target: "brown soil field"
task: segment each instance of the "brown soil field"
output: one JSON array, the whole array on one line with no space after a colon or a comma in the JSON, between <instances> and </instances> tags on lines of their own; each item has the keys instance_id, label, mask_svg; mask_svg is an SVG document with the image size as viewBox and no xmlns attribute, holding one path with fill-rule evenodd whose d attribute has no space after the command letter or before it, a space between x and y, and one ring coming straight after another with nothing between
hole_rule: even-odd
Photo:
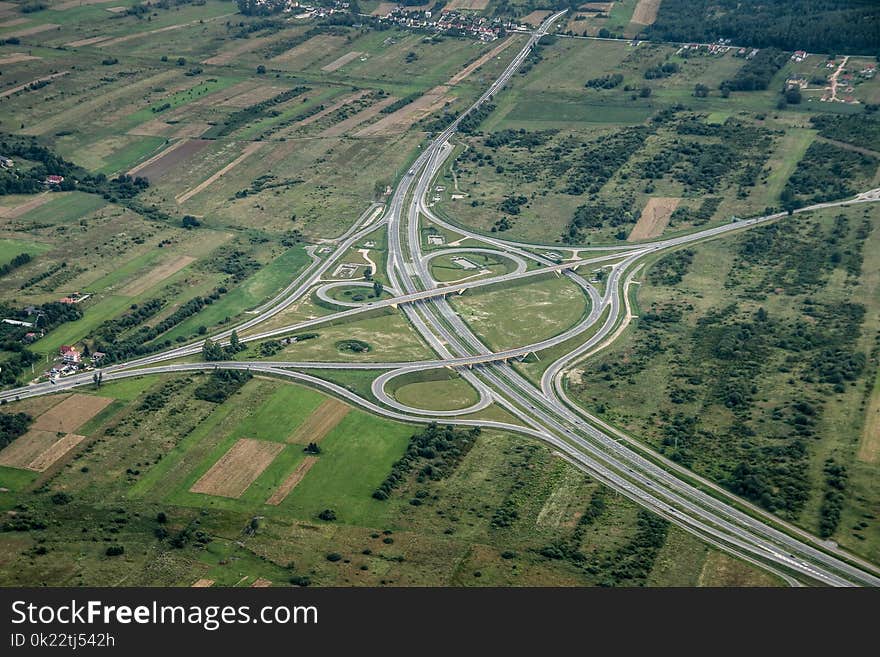
<instances>
[{"instance_id":1,"label":"brown soil field","mask_svg":"<svg viewBox=\"0 0 880 657\"><path fill-rule=\"evenodd\" d=\"M249 439L240 439L190 488L191 492L235 498L239 497L285 447L279 443Z\"/></svg>"},{"instance_id":2,"label":"brown soil field","mask_svg":"<svg viewBox=\"0 0 880 657\"><path fill-rule=\"evenodd\" d=\"M0 465L17 468L27 469L31 463L52 446L59 438L55 432L31 429L5 447L0 453Z\"/></svg>"},{"instance_id":3,"label":"brown soil field","mask_svg":"<svg viewBox=\"0 0 880 657\"><path fill-rule=\"evenodd\" d=\"M880 386L876 386L868 406L859 449L857 455L858 460L867 463L877 463L880 458Z\"/></svg>"},{"instance_id":4,"label":"brown soil field","mask_svg":"<svg viewBox=\"0 0 880 657\"><path fill-rule=\"evenodd\" d=\"M640 0L635 8L631 21L640 25L652 25L656 20L661 0Z\"/></svg>"},{"instance_id":5,"label":"brown soil field","mask_svg":"<svg viewBox=\"0 0 880 657\"><path fill-rule=\"evenodd\" d=\"M40 77L4 91L0 94L0 98L6 97L11 95L28 87L32 84L53 79L67 75L70 71L64 71L46 76Z\"/></svg>"},{"instance_id":6,"label":"brown soil field","mask_svg":"<svg viewBox=\"0 0 880 657\"><path fill-rule=\"evenodd\" d=\"M178 204L182 204L211 185L224 175L233 169L255 152L264 146L265 142L250 142L245 147L242 153L234 160L225 166L200 184L176 197L175 199Z\"/></svg>"},{"instance_id":7,"label":"brown soil field","mask_svg":"<svg viewBox=\"0 0 880 657\"><path fill-rule=\"evenodd\" d=\"M19 24L26 23L30 20L27 18L17 18L15 19L7 20L0 23L0 28L12 27Z\"/></svg>"},{"instance_id":8,"label":"brown soil field","mask_svg":"<svg viewBox=\"0 0 880 657\"><path fill-rule=\"evenodd\" d=\"M15 37L25 37L51 30L59 27L59 24L48 23L21 29L10 33L4 34L4 38Z\"/></svg>"},{"instance_id":9,"label":"brown soil field","mask_svg":"<svg viewBox=\"0 0 880 657\"><path fill-rule=\"evenodd\" d=\"M139 277L120 290L120 294L133 297L141 294L185 267L196 260L194 257L182 255L163 263L152 269L147 275Z\"/></svg>"},{"instance_id":10,"label":"brown soil field","mask_svg":"<svg viewBox=\"0 0 880 657\"><path fill-rule=\"evenodd\" d=\"M452 0L444 6L444 10L449 11L461 9L468 10L476 10L480 11L485 9L488 4L488 0Z\"/></svg>"},{"instance_id":11,"label":"brown soil field","mask_svg":"<svg viewBox=\"0 0 880 657\"><path fill-rule=\"evenodd\" d=\"M295 469L273 493L266 501L266 504L277 506L283 502L296 485L301 482L311 468L317 461L319 457L313 456L306 456L297 466Z\"/></svg>"},{"instance_id":12,"label":"brown soil field","mask_svg":"<svg viewBox=\"0 0 880 657\"><path fill-rule=\"evenodd\" d=\"M504 40L494 48L481 56L452 77L447 84L453 86L459 83L468 77L472 73L484 64L497 56L514 42L515 37L511 36Z\"/></svg>"},{"instance_id":13,"label":"brown soil field","mask_svg":"<svg viewBox=\"0 0 880 657\"><path fill-rule=\"evenodd\" d=\"M14 441L0 452L0 465L31 470L41 472L45 470L62 457L83 440L85 436L68 433L59 438L56 432L32 429Z\"/></svg>"},{"instance_id":14,"label":"brown soil field","mask_svg":"<svg viewBox=\"0 0 880 657\"><path fill-rule=\"evenodd\" d=\"M176 142L156 155L130 170L128 174L146 178L153 183L186 159L196 154L208 146L211 142L207 140L193 139Z\"/></svg>"},{"instance_id":15,"label":"brown soil field","mask_svg":"<svg viewBox=\"0 0 880 657\"><path fill-rule=\"evenodd\" d=\"M11 64L20 62L25 61L37 59L42 59L39 57L35 56L24 53L13 53L9 55L4 57L0 57L0 65Z\"/></svg>"},{"instance_id":16,"label":"brown soil field","mask_svg":"<svg viewBox=\"0 0 880 657\"><path fill-rule=\"evenodd\" d=\"M30 463L28 467L29 469L41 472L47 469L64 456L85 439L85 436L71 433L68 433L54 443Z\"/></svg>"},{"instance_id":17,"label":"brown soil field","mask_svg":"<svg viewBox=\"0 0 880 657\"><path fill-rule=\"evenodd\" d=\"M371 13L371 15L376 16L385 16L398 6L397 3L391 2L381 2Z\"/></svg>"},{"instance_id":18,"label":"brown soil field","mask_svg":"<svg viewBox=\"0 0 880 657\"><path fill-rule=\"evenodd\" d=\"M661 235L667 225L672 214L680 202L680 198L656 197L650 197L638 221L627 239L629 242L643 240Z\"/></svg>"},{"instance_id":19,"label":"brown soil field","mask_svg":"<svg viewBox=\"0 0 880 657\"><path fill-rule=\"evenodd\" d=\"M251 584L251 588L264 588L272 586L272 581L264 578L260 577Z\"/></svg>"},{"instance_id":20,"label":"brown soil field","mask_svg":"<svg viewBox=\"0 0 880 657\"><path fill-rule=\"evenodd\" d=\"M450 87L441 85L430 90L416 100L393 113L385 116L381 119L357 132L355 136L371 136L395 134L402 133L419 120L441 107L448 101L453 99L447 95Z\"/></svg>"},{"instance_id":21,"label":"brown soil field","mask_svg":"<svg viewBox=\"0 0 880 657\"><path fill-rule=\"evenodd\" d=\"M398 98L390 96L371 106L366 108L326 129L319 135L323 137L333 137L345 135L351 130L356 127L380 114L381 110L395 102Z\"/></svg>"},{"instance_id":22,"label":"brown soil field","mask_svg":"<svg viewBox=\"0 0 880 657\"><path fill-rule=\"evenodd\" d=\"M542 21L550 15L553 12L549 10L535 10L521 19L522 23L536 27L540 25Z\"/></svg>"},{"instance_id":23,"label":"brown soil field","mask_svg":"<svg viewBox=\"0 0 880 657\"><path fill-rule=\"evenodd\" d=\"M69 47L80 47L93 45L111 38L110 36L100 35L70 42L65 45Z\"/></svg>"},{"instance_id":24,"label":"brown soil field","mask_svg":"<svg viewBox=\"0 0 880 657\"><path fill-rule=\"evenodd\" d=\"M333 398L329 398L320 404L304 422L294 432L288 439L287 442L306 445L310 442L318 442L342 421L351 409L348 405Z\"/></svg>"},{"instance_id":25,"label":"brown soil field","mask_svg":"<svg viewBox=\"0 0 880 657\"><path fill-rule=\"evenodd\" d=\"M197 588L207 588L212 586L215 581L211 579L202 578L195 581L190 587Z\"/></svg>"},{"instance_id":26,"label":"brown soil field","mask_svg":"<svg viewBox=\"0 0 880 657\"><path fill-rule=\"evenodd\" d=\"M35 196L26 202L14 207L10 207L0 206L0 218L14 219L46 203L54 198L59 198L52 195L58 192L45 192Z\"/></svg>"},{"instance_id":27,"label":"brown soil field","mask_svg":"<svg viewBox=\"0 0 880 657\"><path fill-rule=\"evenodd\" d=\"M128 7L122 6L114 6L116 7L112 7L106 8L106 11L113 13L121 13L125 11L129 8Z\"/></svg>"},{"instance_id":28,"label":"brown soil field","mask_svg":"<svg viewBox=\"0 0 880 657\"><path fill-rule=\"evenodd\" d=\"M328 35L317 35L305 42L271 59L272 63L281 63L292 64L299 68L305 68L336 48L341 47L346 41L345 37Z\"/></svg>"},{"instance_id":29,"label":"brown soil field","mask_svg":"<svg viewBox=\"0 0 880 657\"><path fill-rule=\"evenodd\" d=\"M322 67L321 70L327 72L333 72L361 56L364 53L360 51L353 51L341 56L332 62Z\"/></svg>"},{"instance_id":30,"label":"brown soil field","mask_svg":"<svg viewBox=\"0 0 880 657\"><path fill-rule=\"evenodd\" d=\"M232 63L241 55L251 52L276 39L278 36L273 34L268 36L248 39L241 39L233 46L225 49L216 55L203 60L202 64L217 65L224 65Z\"/></svg>"},{"instance_id":31,"label":"brown soil field","mask_svg":"<svg viewBox=\"0 0 880 657\"><path fill-rule=\"evenodd\" d=\"M75 393L36 418L32 426L33 429L48 431L69 433L80 427L114 401L113 399L83 394Z\"/></svg>"}]
</instances>

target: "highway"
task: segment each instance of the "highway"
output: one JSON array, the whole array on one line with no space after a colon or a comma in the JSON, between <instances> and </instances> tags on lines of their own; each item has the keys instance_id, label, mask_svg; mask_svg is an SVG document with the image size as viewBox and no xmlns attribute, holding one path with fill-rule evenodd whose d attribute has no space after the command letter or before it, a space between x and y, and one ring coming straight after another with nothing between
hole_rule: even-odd
<instances>
[{"instance_id":1,"label":"highway","mask_svg":"<svg viewBox=\"0 0 880 657\"><path fill-rule=\"evenodd\" d=\"M320 249L311 249L312 262L279 294L251 312L252 318L210 337L223 343L235 328L243 341L258 341L348 319L370 311L401 312L438 357L421 361L376 363L259 361L173 362L202 351L199 342L102 368L104 382L135 376L211 370L217 368L244 369L317 386L377 414L406 422L438 421L455 425L487 427L532 436L550 445L566 459L615 490L715 546L777 574L789 583L840 586L879 586L878 568L840 550L830 551L817 539L710 485L695 486L690 474L632 447L618 431L582 411L565 393L564 373L579 360L612 343L631 313L626 293L647 256L707 239L715 239L782 218L785 212L741 220L681 236L633 245L577 248L587 251L607 251L599 256L555 264L540 252L548 246L515 242L482 235L444 221L429 208L424 200L452 148L449 143L462 119L500 92L526 59L534 45L566 11L561 11L547 18L511 62L474 104L427 144L400 181L378 221L371 221L380 205L372 204L322 258ZM564 275L584 292L589 309L575 325L559 334L521 347L494 352L477 337L449 303L450 296L503 283L524 282L546 275ZM364 285L352 282L329 283L322 277L357 242L381 227L388 231L387 277L392 298L359 304L334 300L327 294L335 285ZM477 392L477 402L467 409L444 411L414 408L398 402L385 388L398 376L443 367L455 369ZM441 254L493 253L512 262L513 270L503 275L441 284L431 275L431 261ZM271 330L259 330L259 326L313 292L322 300L348 309ZM537 387L508 362L570 342L590 332L564 355L548 364ZM369 399L324 379L297 370L378 370ZM0 392L0 401L26 398L92 384L91 372ZM449 248L422 253L421 228L423 217L482 246ZM466 417L496 404L518 418L515 424ZM608 267L603 294L576 272L577 267ZM880 200L880 190L870 190L852 199L802 208L798 212Z\"/></svg>"}]
</instances>

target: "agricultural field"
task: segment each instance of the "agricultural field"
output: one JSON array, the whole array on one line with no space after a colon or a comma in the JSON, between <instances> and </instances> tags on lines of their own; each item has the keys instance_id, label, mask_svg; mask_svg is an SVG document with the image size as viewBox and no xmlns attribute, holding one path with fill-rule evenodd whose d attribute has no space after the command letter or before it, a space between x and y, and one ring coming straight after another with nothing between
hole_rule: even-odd
<instances>
[{"instance_id":1,"label":"agricultural field","mask_svg":"<svg viewBox=\"0 0 880 657\"><path fill-rule=\"evenodd\" d=\"M133 379L84 392L84 398L111 401L110 406L78 429L85 437L50 469L40 473L0 465L4 488L0 508L7 512L0 538L4 554L22 554L22 558L1 562L0 581L7 586L21 583L250 586L260 579L273 585L525 585L646 584L685 585L780 584L759 571L718 554L677 529L655 521L533 442L491 432L470 439L463 459L441 477L418 483L412 475L383 501L372 496L420 428L377 419L306 388L258 377L238 385L227 403L204 401L211 376ZM5 412L27 411L40 419L66 401L50 397L6 406ZM619 561L649 535L662 547L647 549L645 561ZM246 449L263 455L243 461L249 469L224 472ZM566 545L587 555L590 569L566 556ZM318 446L316 455L303 452L305 440ZM317 427L312 419L326 415L334 419ZM122 555L106 556L110 546L122 547Z\"/></svg>"}]
</instances>

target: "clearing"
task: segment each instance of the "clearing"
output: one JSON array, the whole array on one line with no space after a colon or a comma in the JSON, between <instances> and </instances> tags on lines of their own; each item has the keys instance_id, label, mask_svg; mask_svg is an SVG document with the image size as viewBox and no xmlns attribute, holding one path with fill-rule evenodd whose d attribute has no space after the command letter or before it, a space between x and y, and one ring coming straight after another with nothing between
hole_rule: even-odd
<instances>
[{"instance_id":1,"label":"clearing","mask_svg":"<svg viewBox=\"0 0 880 657\"><path fill-rule=\"evenodd\" d=\"M269 465L278 453L283 450L283 445L278 443L251 439L240 439L190 488L191 492L234 498L238 498Z\"/></svg>"},{"instance_id":2,"label":"clearing","mask_svg":"<svg viewBox=\"0 0 880 657\"><path fill-rule=\"evenodd\" d=\"M678 205L681 199L673 197L650 197L637 223L626 240L632 242L659 236L667 226L671 216Z\"/></svg>"},{"instance_id":3,"label":"clearing","mask_svg":"<svg viewBox=\"0 0 880 657\"><path fill-rule=\"evenodd\" d=\"M266 504L277 506L286 498L296 485L300 483L312 467L319 459L315 456L306 456L297 466L294 470L266 501Z\"/></svg>"},{"instance_id":4,"label":"clearing","mask_svg":"<svg viewBox=\"0 0 880 657\"><path fill-rule=\"evenodd\" d=\"M661 0L639 0L630 22L645 26L653 25L656 20Z\"/></svg>"}]
</instances>

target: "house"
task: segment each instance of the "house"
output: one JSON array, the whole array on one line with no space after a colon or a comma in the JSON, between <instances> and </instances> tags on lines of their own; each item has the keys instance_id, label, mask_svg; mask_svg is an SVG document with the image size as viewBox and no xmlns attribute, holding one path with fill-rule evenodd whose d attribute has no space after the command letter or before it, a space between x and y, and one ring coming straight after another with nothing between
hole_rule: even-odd
<instances>
[{"instance_id":1,"label":"house","mask_svg":"<svg viewBox=\"0 0 880 657\"><path fill-rule=\"evenodd\" d=\"M59 175L48 175L43 183L48 186L55 186L59 185L64 181L64 177Z\"/></svg>"},{"instance_id":2,"label":"house","mask_svg":"<svg viewBox=\"0 0 880 657\"><path fill-rule=\"evenodd\" d=\"M5 156L0 156L0 165L4 168L12 168L13 166L13 161L12 159Z\"/></svg>"},{"instance_id":3,"label":"house","mask_svg":"<svg viewBox=\"0 0 880 657\"><path fill-rule=\"evenodd\" d=\"M74 347L67 345L62 345L60 348L60 352L63 362L67 364L72 364L79 363L81 358L80 352Z\"/></svg>"},{"instance_id":4,"label":"house","mask_svg":"<svg viewBox=\"0 0 880 657\"><path fill-rule=\"evenodd\" d=\"M97 363L101 361L105 358L106 354L103 352L97 351L92 354L92 362Z\"/></svg>"},{"instance_id":5,"label":"house","mask_svg":"<svg viewBox=\"0 0 880 657\"><path fill-rule=\"evenodd\" d=\"M37 333L33 332L27 332L23 338L24 343L30 343L34 342L37 338Z\"/></svg>"},{"instance_id":6,"label":"house","mask_svg":"<svg viewBox=\"0 0 880 657\"><path fill-rule=\"evenodd\" d=\"M808 56L807 52L802 50L798 50L793 53L790 58L793 61L797 63L803 62Z\"/></svg>"}]
</instances>

